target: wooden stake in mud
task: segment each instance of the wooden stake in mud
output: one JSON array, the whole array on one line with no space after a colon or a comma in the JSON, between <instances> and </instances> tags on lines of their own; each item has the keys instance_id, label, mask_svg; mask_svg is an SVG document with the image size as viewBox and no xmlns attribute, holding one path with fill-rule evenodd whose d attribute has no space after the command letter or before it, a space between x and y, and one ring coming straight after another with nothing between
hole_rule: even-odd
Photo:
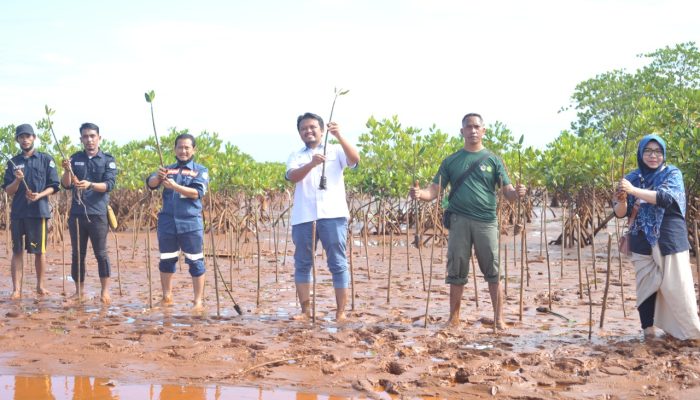
<instances>
[{"instance_id":1,"label":"wooden stake in mud","mask_svg":"<svg viewBox=\"0 0 700 400\"><path fill-rule=\"evenodd\" d=\"M594 287L597 291L597 280L596 261L595 238L595 233L596 233L594 221L596 201L595 192L594 188L592 193L591 220L591 226L592 230L591 235L591 241L592 263L593 275Z\"/></svg>"},{"instance_id":2,"label":"wooden stake in mud","mask_svg":"<svg viewBox=\"0 0 700 400\"><path fill-rule=\"evenodd\" d=\"M544 240L547 268L548 290L548 306L551 311L552 309L552 294L551 275L550 258L548 246L547 228L546 221L546 217L542 217L542 231ZM546 214L547 192L544 192L543 207L542 215Z\"/></svg>"},{"instance_id":3,"label":"wooden stake in mud","mask_svg":"<svg viewBox=\"0 0 700 400\"><path fill-rule=\"evenodd\" d=\"M257 259L257 274L256 295L256 306L260 305L261 278L261 253L259 233L258 219L262 212L262 209L259 216L257 213L252 217L254 218L255 234L256 239Z\"/></svg>"},{"instance_id":4,"label":"wooden stake in mud","mask_svg":"<svg viewBox=\"0 0 700 400\"><path fill-rule=\"evenodd\" d=\"M429 270L428 286L427 291L426 308L424 320L424 328L427 328L429 311L430 298L432 281L433 271L433 256L434 254L435 240L434 238L431 248L431 252ZM439 205L441 204L441 190L438 193L437 199L434 210L434 221L437 221ZM438 186L441 187L441 176L439 178ZM437 228L436 230L436 236L437 234Z\"/></svg>"},{"instance_id":5,"label":"wooden stake in mud","mask_svg":"<svg viewBox=\"0 0 700 400\"><path fill-rule=\"evenodd\" d=\"M316 221L312 221L312 228L312 261L312 324L316 324L316 264L315 260L316 256Z\"/></svg>"},{"instance_id":6,"label":"wooden stake in mud","mask_svg":"<svg viewBox=\"0 0 700 400\"><path fill-rule=\"evenodd\" d=\"M351 224L348 227L348 239L349 259L349 263L351 286L351 310L354 311L355 309L355 290L354 271L353 264L354 266L353 257L353 246L352 229Z\"/></svg>"},{"instance_id":7,"label":"wooden stake in mud","mask_svg":"<svg viewBox=\"0 0 700 400\"><path fill-rule=\"evenodd\" d=\"M504 255L503 259L504 271L504 295L507 299L508 293L508 277L509 279L508 270L508 246L507 242L504 241L503 248Z\"/></svg>"},{"instance_id":8,"label":"wooden stake in mud","mask_svg":"<svg viewBox=\"0 0 700 400\"><path fill-rule=\"evenodd\" d=\"M476 254L475 249L473 246L472 248L471 262L472 272L472 276L474 284L475 296L475 305L478 310L479 308L479 296L477 278L476 271L476 267L474 259L476 258Z\"/></svg>"},{"instance_id":9,"label":"wooden stake in mud","mask_svg":"<svg viewBox=\"0 0 700 400\"><path fill-rule=\"evenodd\" d=\"M521 258L520 281L519 296L519 321L522 321L523 316L524 300L524 287L526 282L525 273L525 241L524 220L523 223L523 230L521 233L521 244L520 248Z\"/></svg>"},{"instance_id":10,"label":"wooden stake in mud","mask_svg":"<svg viewBox=\"0 0 700 400\"><path fill-rule=\"evenodd\" d=\"M406 217L406 259L407 271L410 275L410 228L409 213L407 208Z\"/></svg>"},{"instance_id":11,"label":"wooden stake in mud","mask_svg":"<svg viewBox=\"0 0 700 400\"><path fill-rule=\"evenodd\" d=\"M608 294L611 269L611 263L612 241L612 235L608 233L607 256L607 265L606 278L602 306L600 324L600 328L602 329L604 325L604 321L607 303Z\"/></svg>"},{"instance_id":12,"label":"wooden stake in mud","mask_svg":"<svg viewBox=\"0 0 700 400\"><path fill-rule=\"evenodd\" d=\"M621 302L623 313L623 317L627 318L626 317L625 298L624 293L623 270L623 266L621 254L618 249L619 276L620 285L621 293ZM615 221L616 227L616 237L618 244L620 239L620 230L619 221L616 217Z\"/></svg>"},{"instance_id":13,"label":"wooden stake in mud","mask_svg":"<svg viewBox=\"0 0 700 400\"><path fill-rule=\"evenodd\" d=\"M593 319L592 316L592 303L591 290L589 278L588 269L585 270L586 280L586 284L588 297L589 307L589 332L588 339L591 340L592 336Z\"/></svg>"},{"instance_id":14,"label":"wooden stake in mud","mask_svg":"<svg viewBox=\"0 0 700 400\"><path fill-rule=\"evenodd\" d=\"M561 234L560 263L561 261L560 268L560 279L564 279L564 251L566 240L565 241L566 235L566 228L565 230L566 222L566 207L562 207L561 230Z\"/></svg>"},{"instance_id":15,"label":"wooden stake in mud","mask_svg":"<svg viewBox=\"0 0 700 400\"><path fill-rule=\"evenodd\" d=\"M81 288L83 280L81 274L82 270L81 253L82 255L80 236L79 217L75 217L76 228L76 232L77 254L77 279L76 286L77 298L78 302L82 302L82 297Z\"/></svg>"},{"instance_id":16,"label":"wooden stake in mud","mask_svg":"<svg viewBox=\"0 0 700 400\"><path fill-rule=\"evenodd\" d=\"M364 221L363 234L364 244L365 256L367 272L367 277L368 281L371 280L370 266L368 252L368 231L369 229L368 222L369 204L368 208L364 215Z\"/></svg>"},{"instance_id":17,"label":"wooden stake in mud","mask_svg":"<svg viewBox=\"0 0 700 400\"><path fill-rule=\"evenodd\" d=\"M119 294L121 296L123 296L121 281L120 266L120 260L119 251L118 238L116 232L112 229L110 228L111 232L112 231L115 243L116 258L117 272L117 278Z\"/></svg>"},{"instance_id":18,"label":"wooden stake in mud","mask_svg":"<svg viewBox=\"0 0 700 400\"><path fill-rule=\"evenodd\" d=\"M391 279L392 273L393 239L393 229L391 229L390 232L389 255L389 261L387 283L387 304L390 304L391 294Z\"/></svg>"},{"instance_id":19,"label":"wooden stake in mud","mask_svg":"<svg viewBox=\"0 0 700 400\"><path fill-rule=\"evenodd\" d=\"M699 237L698 230L698 221L696 220L694 224L694 243L696 263L696 268L699 290L699 304L700 302L700 244L698 241Z\"/></svg>"},{"instance_id":20,"label":"wooden stake in mud","mask_svg":"<svg viewBox=\"0 0 700 400\"><path fill-rule=\"evenodd\" d=\"M216 303L217 317L221 317L220 310L220 300L217 273L218 269L219 271L218 265L216 249L215 244L214 225L213 210L214 212L213 203L213 199L214 193L210 191L208 201L209 199L209 220L210 246L212 263L214 270L214 282Z\"/></svg>"},{"instance_id":21,"label":"wooden stake in mud","mask_svg":"<svg viewBox=\"0 0 700 400\"><path fill-rule=\"evenodd\" d=\"M547 196L545 191L543 194L541 212L541 230L543 233L546 228L546 221L547 200ZM545 244L546 242L545 238L544 240L544 235L540 235L540 249L539 256L542 257L543 255L543 240Z\"/></svg>"},{"instance_id":22,"label":"wooden stake in mud","mask_svg":"<svg viewBox=\"0 0 700 400\"><path fill-rule=\"evenodd\" d=\"M150 253L151 244L150 241L150 226L148 226L145 231L146 237L146 249L145 253L146 257L146 264L148 284L149 294L149 308L153 308L152 284L151 260Z\"/></svg>"},{"instance_id":23,"label":"wooden stake in mud","mask_svg":"<svg viewBox=\"0 0 700 400\"><path fill-rule=\"evenodd\" d=\"M577 213L574 216L575 224L577 235L577 261L578 265L579 287L579 295L580 299L583 299L583 280L582 273L581 250L581 235L580 218Z\"/></svg>"},{"instance_id":24,"label":"wooden stake in mud","mask_svg":"<svg viewBox=\"0 0 700 400\"><path fill-rule=\"evenodd\" d=\"M66 291L65 284L66 280L65 261L65 239L66 223L65 225L66 216L60 215L59 213L59 217L60 221L59 224L61 227L61 235L62 257L62 293L65 297Z\"/></svg>"}]
</instances>

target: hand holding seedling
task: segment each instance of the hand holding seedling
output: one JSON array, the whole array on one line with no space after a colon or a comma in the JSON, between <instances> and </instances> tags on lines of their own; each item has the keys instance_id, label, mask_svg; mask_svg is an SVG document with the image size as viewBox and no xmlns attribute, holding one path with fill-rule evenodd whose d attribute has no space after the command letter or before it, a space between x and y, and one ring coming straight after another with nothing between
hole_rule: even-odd
<instances>
[{"instance_id":1,"label":"hand holding seedling","mask_svg":"<svg viewBox=\"0 0 700 400\"><path fill-rule=\"evenodd\" d=\"M313 155L311 160L310 162L314 167L316 166L324 163L326 158L322 153L317 153Z\"/></svg>"},{"instance_id":2,"label":"hand holding seedling","mask_svg":"<svg viewBox=\"0 0 700 400\"><path fill-rule=\"evenodd\" d=\"M421 191L418 180L414 180L414 186L410 188L409 193L410 198L413 199L420 199Z\"/></svg>"},{"instance_id":3,"label":"hand holding seedling","mask_svg":"<svg viewBox=\"0 0 700 400\"><path fill-rule=\"evenodd\" d=\"M28 202L34 202L39 200L42 196L41 197L39 193L37 193L29 191L25 191L25 196Z\"/></svg>"}]
</instances>

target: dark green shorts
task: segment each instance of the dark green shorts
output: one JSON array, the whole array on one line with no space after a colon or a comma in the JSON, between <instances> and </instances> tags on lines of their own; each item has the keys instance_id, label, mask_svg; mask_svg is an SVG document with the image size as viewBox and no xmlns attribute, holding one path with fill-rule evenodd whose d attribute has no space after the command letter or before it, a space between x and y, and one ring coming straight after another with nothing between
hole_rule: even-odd
<instances>
[{"instance_id":1,"label":"dark green shorts","mask_svg":"<svg viewBox=\"0 0 700 400\"><path fill-rule=\"evenodd\" d=\"M452 213L450 222L451 226L448 239L447 270L446 283L454 285L463 285L467 283L470 269L470 261L472 246L474 246L479 267L486 281L490 283L495 283L499 281L498 244L498 229L497 222L485 222L474 220L458 214Z\"/></svg>"}]
</instances>

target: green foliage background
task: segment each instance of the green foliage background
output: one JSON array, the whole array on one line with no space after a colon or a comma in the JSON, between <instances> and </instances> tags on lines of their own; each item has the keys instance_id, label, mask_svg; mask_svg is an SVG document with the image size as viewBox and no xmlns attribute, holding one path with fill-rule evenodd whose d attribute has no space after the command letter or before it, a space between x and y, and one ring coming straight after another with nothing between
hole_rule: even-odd
<instances>
[{"instance_id":1,"label":"green foliage background","mask_svg":"<svg viewBox=\"0 0 700 400\"><path fill-rule=\"evenodd\" d=\"M649 61L645 66L633 72L618 70L604 72L578 84L566 109L575 110L577 116L570 130L564 131L543 149L522 146L505 124L497 121L487 126L485 146L503 158L513 180L521 181L534 188L543 188L568 202L579 190L592 189L610 191L623 172L623 163L625 172L636 167L635 149L638 139L646 133L659 133L669 144L668 161L678 166L684 173L687 190L692 197L700 197L700 60L700 53L694 42L687 42L638 56ZM347 173L346 177L349 190L379 197L405 198L409 186L417 179L423 187L430 182L443 158L462 147L463 142L458 132L449 134L433 127L426 132L414 127L403 126L397 116L381 119L370 116L357 144L362 156L360 167ZM285 166L282 162L258 162L231 143L224 143L217 134L204 131L197 135L197 160L210 168L212 190L240 191L248 195L271 194L292 188L284 178ZM102 148L116 157L119 164L118 187L122 189L142 189L145 178L159 166L154 137L121 145L108 140L102 141ZM60 165L61 155L48 130L48 120L42 119L36 123L42 150L53 155ZM16 154L19 150L14 138L14 125L0 126L0 151L6 155ZM174 128L162 139L165 160L174 159L172 144L176 135L188 131ZM60 139L60 149L68 156L79 149L79 144L65 136ZM457 127L462 116L454 116ZM0 171L4 173L5 165L3 161Z\"/></svg>"}]
</instances>

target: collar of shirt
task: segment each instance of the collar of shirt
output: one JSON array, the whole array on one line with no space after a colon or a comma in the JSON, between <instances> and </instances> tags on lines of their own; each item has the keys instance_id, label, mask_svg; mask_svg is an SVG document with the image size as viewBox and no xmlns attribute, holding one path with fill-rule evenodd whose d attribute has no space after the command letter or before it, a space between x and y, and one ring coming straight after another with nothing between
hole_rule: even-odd
<instances>
[{"instance_id":1,"label":"collar of shirt","mask_svg":"<svg viewBox=\"0 0 700 400\"><path fill-rule=\"evenodd\" d=\"M88 159L94 158L96 157L101 158L105 155L104 154L101 149L98 148L98 152L93 156L92 157L88 155L86 151L84 149L83 152L84 156Z\"/></svg>"},{"instance_id":2,"label":"collar of shirt","mask_svg":"<svg viewBox=\"0 0 700 400\"><path fill-rule=\"evenodd\" d=\"M174 163L166 167L169 169L186 168L192 170L194 170L194 163L195 165L193 158L186 163L182 165L181 165L177 162Z\"/></svg>"}]
</instances>

